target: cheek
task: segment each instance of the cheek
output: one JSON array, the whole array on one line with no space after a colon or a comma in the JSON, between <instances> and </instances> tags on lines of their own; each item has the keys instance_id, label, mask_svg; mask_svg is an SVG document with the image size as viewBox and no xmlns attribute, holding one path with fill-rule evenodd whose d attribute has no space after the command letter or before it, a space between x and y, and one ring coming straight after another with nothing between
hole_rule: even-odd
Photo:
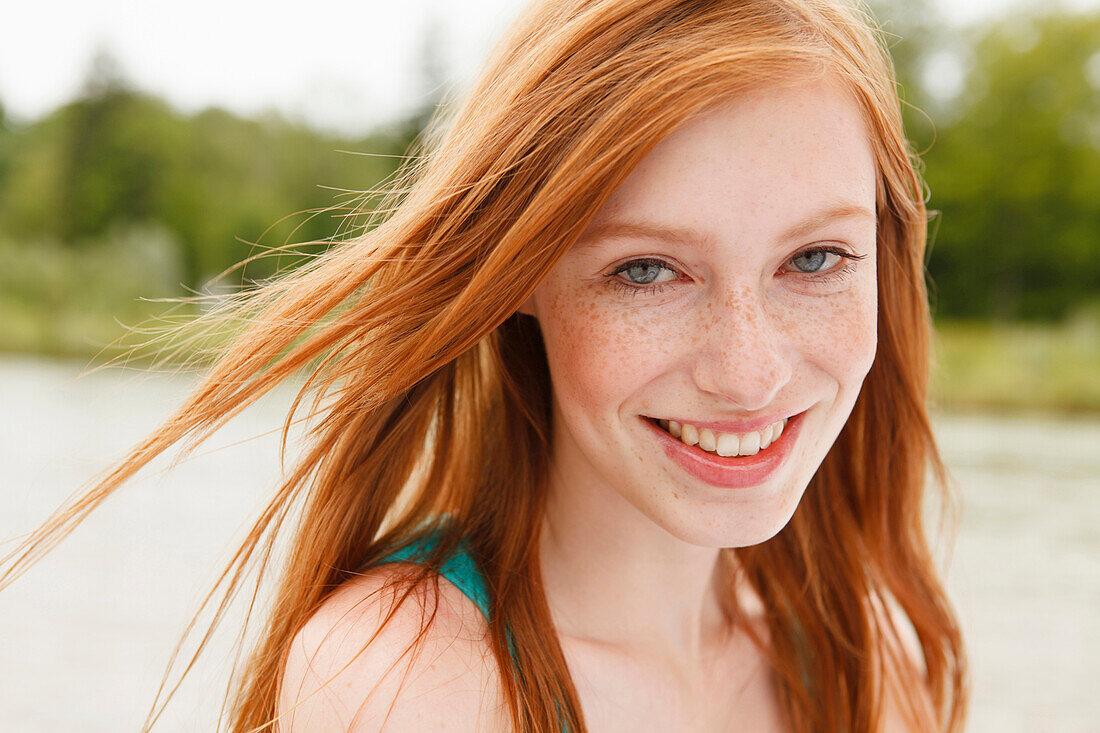
<instances>
[{"instance_id":1,"label":"cheek","mask_svg":"<svg viewBox=\"0 0 1100 733\"><path fill-rule=\"evenodd\" d=\"M612 306L610 299L596 294L564 290L544 293L539 304L539 320L546 348L555 394L565 413L606 408L613 411L625 399L661 373L667 349L662 349L662 336L658 325L638 316L638 311Z\"/></svg>"},{"instance_id":2,"label":"cheek","mask_svg":"<svg viewBox=\"0 0 1100 733\"><path fill-rule=\"evenodd\" d=\"M877 292L874 280L869 278L850 290L821 304L819 312L806 321L803 343L807 345L806 356L837 379L843 388L850 386L857 390L870 369L877 349Z\"/></svg>"}]
</instances>

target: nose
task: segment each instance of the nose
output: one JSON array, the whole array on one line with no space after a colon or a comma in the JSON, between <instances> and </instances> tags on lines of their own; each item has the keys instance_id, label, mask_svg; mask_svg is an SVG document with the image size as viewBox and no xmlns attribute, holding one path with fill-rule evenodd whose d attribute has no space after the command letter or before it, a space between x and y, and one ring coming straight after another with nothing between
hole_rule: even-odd
<instances>
[{"instance_id":1,"label":"nose","mask_svg":"<svg viewBox=\"0 0 1100 733\"><path fill-rule=\"evenodd\" d=\"M769 315L752 292L746 289L724 295L723 303L715 303L710 310L710 318L704 318L703 339L694 361L692 376L698 388L746 412L761 410L772 404L779 391L790 381L793 371L790 356L789 336L778 320Z\"/></svg>"}]
</instances>

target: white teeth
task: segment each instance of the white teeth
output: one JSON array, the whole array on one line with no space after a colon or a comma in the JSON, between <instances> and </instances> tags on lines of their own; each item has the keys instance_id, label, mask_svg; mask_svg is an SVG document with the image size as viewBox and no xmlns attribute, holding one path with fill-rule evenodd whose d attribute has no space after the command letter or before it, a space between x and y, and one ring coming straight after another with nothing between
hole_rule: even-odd
<instances>
[{"instance_id":1,"label":"white teeth","mask_svg":"<svg viewBox=\"0 0 1100 733\"><path fill-rule=\"evenodd\" d=\"M697 445L703 450L725 457L754 455L767 448L779 438L787 422L786 418L759 431L750 432L740 435L723 433L704 428L700 429L692 425L664 419L657 421L664 429L687 445L692 446Z\"/></svg>"},{"instance_id":2,"label":"white teeth","mask_svg":"<svg viewBox=\"0 0 1100 733\"><path fill-rule=\"evenodd\" d=\"M762 435L762 450L765 448L779 438L779 427L781 423L776 423L769 427L767 435ZM764 437L767 440L763 440Z\"/></svg>"},{"instance_id":3,"label":"white teeth","mask_svg":"<svg viewBox=\"0 0 1100 733\"><path fill-rule=\"evenodd\" d=\"M717 443L717 454L724 457L730 457L738 455L740 446L740 438L735 434L731 434L721 433L718 438Z\"/></svg>"},{"instance_id":4,"label":"white teeth","mask_svg":"<svg viewBox=\"0 0 1100 733\"><path fill-rule=\"evenodd\" d=\"M754 431L745 434L742 439L739 455L754 455L760 451L761 447L761 436L759 432Z\"/></svg>"},{"instance_id":5,"label":"white teeth","mask_svg":"<svg viewBox=\"0 0 1100 733\"><path fill-rule=\"evenodd\" d=\"M701 449L710 452L714 452L716 448L716 437L713 431L706 429L700 429L698 435L698 444Z\"/></svg>"}]
</instances>

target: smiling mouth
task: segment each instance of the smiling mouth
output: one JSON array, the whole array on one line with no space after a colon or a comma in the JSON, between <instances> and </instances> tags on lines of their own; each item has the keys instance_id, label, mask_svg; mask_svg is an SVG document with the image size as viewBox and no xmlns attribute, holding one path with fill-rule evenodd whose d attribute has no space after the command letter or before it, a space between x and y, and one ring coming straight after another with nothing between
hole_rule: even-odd
<instances>
[{"instance_id":1,"label":"smiling mouth","mask_svg":"<svg viewBox=\"0 0 1100 733\"><path fill-rule=\"evenodd\" d=\"M791 418L785 418L757 431L741 433L725 433L665 419L646 417L647 420L683 444L713 456L732 458L743 456L752 456L766 451L779 439Z\"/></svg>"},{"instance_id":2,"label":"smiling mouth","mask_svg":"<svg viewBox=\"0 0 1100 733\"><path fill-rule=\"evenodd\" d=\"M678 424L680 435L675 437L672 431L676 429L676 422L638 415L652 433L664 455L689 476L719 489L745 489L764 486L788 463L801 432L808 412L802 412L779 421L758 431L734 434L725 434L711 427L706 429L683 423ZM762 450L757 441L764 438L770 439ZM734 453L731 436L736 439L737 445Z\"/></svg>"}]
</instances>

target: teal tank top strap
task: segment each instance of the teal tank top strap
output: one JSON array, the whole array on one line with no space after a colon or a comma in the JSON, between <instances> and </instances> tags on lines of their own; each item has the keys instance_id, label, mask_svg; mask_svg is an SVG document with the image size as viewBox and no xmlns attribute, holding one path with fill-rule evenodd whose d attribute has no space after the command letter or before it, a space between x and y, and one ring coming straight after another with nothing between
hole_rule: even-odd
<instances>
[{"instance_id":1,"label":"teal tank top strap","mask_svg":"<svg viewBox=\"0 0 1100 733\"><path fill-rule=\"evenodd\" d=\"M490 618L491 607L488 590L483 576L466 543L463 539L452 554L446 558L439 569L439 574L450 582L476 605L488 622ZM385 555L377 564L380 565L395 562L406 562L421 563L426 561L436 546L441 525L449 519L445 516L437 521L435 530L427 531L417 539ZM507 639L512 658L515 659L515 644L510 630L506 630ZM562 733L570 733L566 723L562 721Z\"/></svg>"},{"instance_id":2,"label":"teal tank top strap","mask_svg":"<svg viewBox=\"0 0 1100 733\"><path fill-rule=\"evenodd\" d=\"M490 616L490 607L489 596L483 577L467 547L463 541L456 551L445 560L439 570L439 574L450 582L472 601L477 606L488 621ZM434 549L437 541L437 532L432 532L417 540L398 549L382 558L378 564L397 562L424 562Z\"/></svg>"}]
</instances>

